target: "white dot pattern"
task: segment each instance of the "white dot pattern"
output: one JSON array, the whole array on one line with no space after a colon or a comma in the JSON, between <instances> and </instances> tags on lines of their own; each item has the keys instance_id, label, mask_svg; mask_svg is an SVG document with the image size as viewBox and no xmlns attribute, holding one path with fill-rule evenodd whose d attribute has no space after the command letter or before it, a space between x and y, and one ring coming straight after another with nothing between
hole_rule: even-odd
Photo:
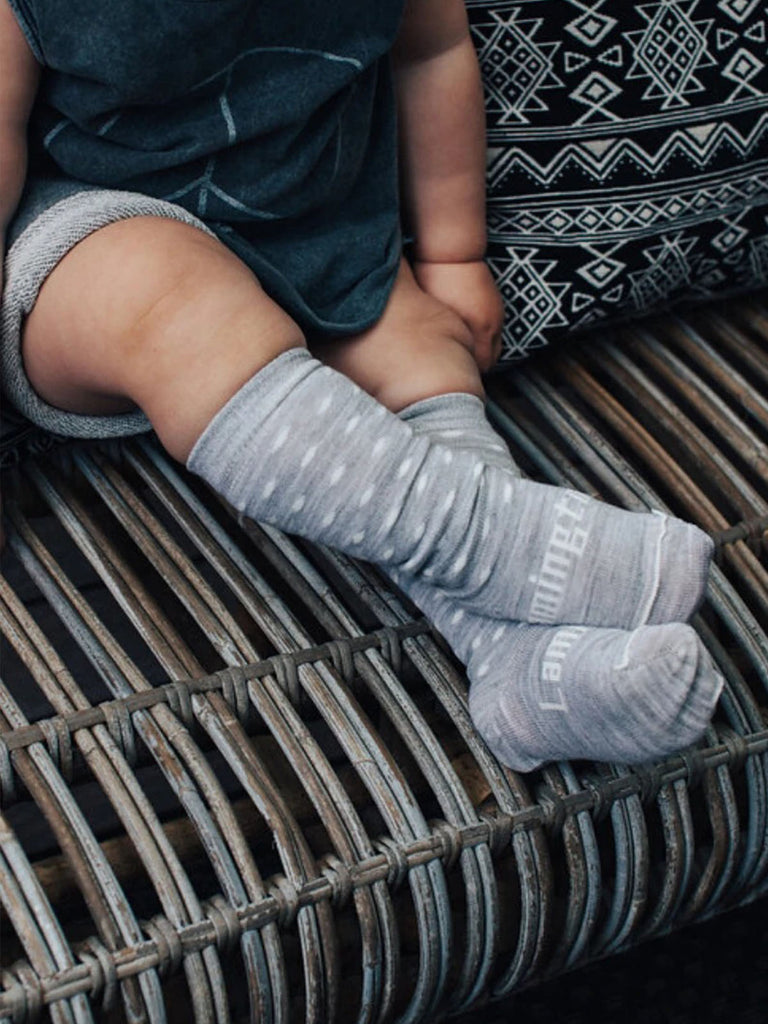
<instances>
[{"instance_id":1,"label":"white dot pattern","mask_svg":"<svg viewBox=\"0 0 768 1024\"><path fill-rule=\"evenodd\" d=\"M307 468L314 459L318 450L318 445L312 445L306 451L301 460L301 468Z\"/></svg>"},{"instance_id":2,"label":"white dot pattern","mask_svg":"<svg viewBox=\"0 0 768 1024\"><path fill-rule=\"evenodd\" d=\"M659 555L657 518L600 504L581 494L517 479L494 451L495 462L480 457L472 445L481 428L455 435L457 449L435 444L334 371L324 370L305 350L292 350L266 366L218 413L194 448L189 464L244 513L317 541L404 572L418 573L456 601L466 601L471 610L499 620L631 627L641 602L649 608L648 622L688 619L703 593L712 545L702 533L675 520L667 521L664 548Z\"/></svg>"},{"instance_id":3,"label":"white dot pattern","mask_svg":"<svg viewBox=\"0 0 768 1024\"><path fill-rule=\"evenodd\" d=\"M277 452L286 442L290 434L290 429L289 425L285 424L280 429L276 435L274 440L270 448L271 453Z\"/></svg>"}]
</instances>

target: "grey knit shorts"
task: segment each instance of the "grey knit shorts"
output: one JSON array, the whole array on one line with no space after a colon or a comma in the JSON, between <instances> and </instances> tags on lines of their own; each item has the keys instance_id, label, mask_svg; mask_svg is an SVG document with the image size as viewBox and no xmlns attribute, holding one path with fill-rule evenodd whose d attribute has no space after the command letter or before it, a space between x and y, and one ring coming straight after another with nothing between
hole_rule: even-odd
<instances>
[{"instance_id":1,"label":"grey knit shorts","mask_svg":"<svg viewBox=\"0 0 768 1024\"><path fill-rule=\"evenodd\" d=\"M140 433L151 428L141 411L113 416L78 415L60 410L43 401L35 392L26 375L21 354L21 336L25 317L29 314L48 275L71 249L89 234L111 223L134 216L161 216L185 222L210 233L204 223L179 206L131 192L108 190L60 179L40 179L28 183L7 235L2 301L0 308L0 379L3 397L32 422L53 433L80 438L106 438Z\"/></svg>"}]
</instances>

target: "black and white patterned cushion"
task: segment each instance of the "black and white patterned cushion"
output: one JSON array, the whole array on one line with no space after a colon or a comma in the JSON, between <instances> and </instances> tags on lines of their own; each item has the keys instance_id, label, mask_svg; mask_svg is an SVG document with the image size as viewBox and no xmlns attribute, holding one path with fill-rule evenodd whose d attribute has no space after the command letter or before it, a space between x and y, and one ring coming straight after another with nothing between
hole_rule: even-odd
<instances>
[{"instance_id":1,"label":"black and white patterned cushion","mask_svg":"<svg viewBox=\"0 0 768 1024\"><path fill-rule=\"evenodd\" d=\"M489 259L508 304L503 360L511 361L574 330L661 308L671 302L690 301L758 287L768 280L768 7L764 0L660 0L637 4L616 0L465 0L484 76L488 114Z\"/></svg>"}]
</instances>

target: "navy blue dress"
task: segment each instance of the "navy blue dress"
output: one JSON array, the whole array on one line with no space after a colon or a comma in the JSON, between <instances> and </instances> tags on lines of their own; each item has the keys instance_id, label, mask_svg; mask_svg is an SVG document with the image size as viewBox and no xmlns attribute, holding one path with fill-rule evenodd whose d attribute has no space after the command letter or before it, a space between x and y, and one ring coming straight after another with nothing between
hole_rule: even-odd
<instances>
[{"instance_id":1,"label":"navy blue dress","mask_svg":"<svg viewBox=\"0 0 768 1024\"><path fill-rule=\"evenodd\" d=\"M395 107L387 58L401 20L403 0L10 0L21 26L45 70L31 124L32 171L107 188L133 191L174 202L202 219L256 274L265 288L309 333L342 334L360 331L378 319L391 287L400 257Z\"/></svg>"}]
</instances>

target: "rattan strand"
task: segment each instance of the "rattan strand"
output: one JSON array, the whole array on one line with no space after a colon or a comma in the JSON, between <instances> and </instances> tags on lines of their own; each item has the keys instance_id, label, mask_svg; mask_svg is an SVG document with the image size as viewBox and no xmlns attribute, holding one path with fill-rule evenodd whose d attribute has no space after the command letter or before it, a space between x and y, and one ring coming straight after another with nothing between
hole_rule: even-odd
<instances>
[{"instance_id":1,"label":"rattan strand","mask_svg":"<svg viewBox=\"0 0 768 1024\"><path fill-rule=\"evenodd\" d=\"M590 342L490 383L491 414L525 471L550 482L570 484L633 508L664 507L699 521L718 541L718 561L697 627L727 680L718 716L701 745L644 768L558 764L523 778L500 767L471 727L463 673L426 621L373 568L234 517L147 440L102 448L80 447L22 461L10 502L9 576L0 578L0 626L13 662L0 690L0 893L12 963L2 962L0 1021L89 1021L117 1013L129 1021L408 1022L436 1019L759 896L768 890L768 583L764 534L768 504L768 315L758 300L721 312L626 329L623 337ZM20 815L32 808L51 831L40 855ZM90 818L86 788L113 811L109 828ZM34 690L41 700L33 722L22 707Z\"/></svg>"}]
</instances>

